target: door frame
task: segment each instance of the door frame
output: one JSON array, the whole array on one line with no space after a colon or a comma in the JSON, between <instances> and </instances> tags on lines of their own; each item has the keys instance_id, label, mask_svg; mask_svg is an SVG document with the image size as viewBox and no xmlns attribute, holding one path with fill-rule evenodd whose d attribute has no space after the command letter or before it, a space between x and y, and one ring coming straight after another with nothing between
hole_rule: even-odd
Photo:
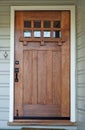
<instances>
[{"instance_id":1,"label":"door frame","mask_svg":"<svg viewBox=\"0 0 85 130\"><path fill-rule=\"evenodd\" d=\"M11 15L10 24L11 22L10 33L10 95L9 112L9 122L13 122L14 118L13 119L14 115L14 111L13 113L14 109L14 30L15 22L14 24L15 18L15 11L22 11L26 10L24 11L37 10L63 10L61 11L65 10L69 10L71 15L70 18L71 18L70 22L71 20L70 29L70 49L71 47L70 56L70 121L72 122L76 122L76 34L75 17L75 6L73 5L63 5L61 6L11 6L11 12L10 17Z\"/></svg>"}]
</instances>

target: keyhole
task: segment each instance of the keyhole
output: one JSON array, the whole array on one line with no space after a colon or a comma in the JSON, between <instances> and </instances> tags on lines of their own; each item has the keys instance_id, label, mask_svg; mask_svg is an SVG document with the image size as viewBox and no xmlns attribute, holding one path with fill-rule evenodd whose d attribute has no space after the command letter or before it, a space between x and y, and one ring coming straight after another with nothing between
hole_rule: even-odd
<instances>
[{"instance_id":1,"label":"keyhole","mask_svg":"<svg viewBox=\"0 0 85 130\"><path fill-rule=\"evenodd\" d=\"M18 112L18 108L16 111L16 116L19 116Z\"/></svg>"}]
</instances>

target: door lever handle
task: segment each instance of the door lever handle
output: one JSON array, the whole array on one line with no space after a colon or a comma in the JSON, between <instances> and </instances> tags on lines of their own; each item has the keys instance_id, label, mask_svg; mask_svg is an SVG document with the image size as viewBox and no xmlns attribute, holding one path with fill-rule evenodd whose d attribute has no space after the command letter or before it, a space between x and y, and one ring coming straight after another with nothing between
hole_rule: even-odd
<instances>
[{"instance_id":1,"label":"door lever handle","mask_svg":"<svg viewBox=\"0 0 85 130\"><path fill-rule=\"evenodd\" d=\"M18 82L20 80L18 78L19 68L15 68L15 82Z\"/></svg>"}]
</instances>

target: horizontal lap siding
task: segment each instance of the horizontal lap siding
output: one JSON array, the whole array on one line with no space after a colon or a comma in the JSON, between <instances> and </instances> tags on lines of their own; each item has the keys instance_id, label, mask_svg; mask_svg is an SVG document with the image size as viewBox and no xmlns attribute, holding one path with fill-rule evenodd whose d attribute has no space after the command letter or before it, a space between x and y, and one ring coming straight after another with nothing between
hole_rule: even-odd
<instances>
[{"instance_id":1,"label":"horizontal lap siding","mask_svg":"<svg viewBox=\"0 0 85 130\"><path fill-rule=\"evenodd\" d=\"M4 59L3 55L1 53L4 53L2 52L3 50L4 49L0 48L0 118L1 122L2 120L5 121L6 120L7 122L8 118L8 116L9 112L8 114L9 110L9 57L8 59Z\"/></svg>"},{"instance_id":2,"label":"horizontal lap siding","mask_svg":"<svg viewBox=\"0 0 85 130\"><path fill-rule=\"evenodd\" d=\"M9 7L5 6L0 6L0 128L2 128L2 122L6 122L8 121L9 113L9 79L10 73L9 75L10 71L9 73L10 65L10 27L9 29L10 25L10 14L9 9L10 11ZM5 58L4 56L5 52L6 52L8 56Z\"/></svg>"},{"instance_id":3,"label":"horizontal lap siding","mask_svg":"<svg viewBox=\"0 0 85 130\"><path fill-rule=\"evenodd\" d=\"M10 80L9 82L10 72L10 7L13 6L23 5L28 6L33 5L31 6L40 5L69 5L76 4L76 0L60 0L62 1L56 0L35 0L37 1L33 0L0 0L0 129L8 128L8 129L10 128L11 129L15 128L15 127L11 127L7 125L7 124L9 117L9 88L10 88L9 84ZM74 127L67 127L68 130L73 130L77 128ZM5 52L6 52L8 56L5 58L4 56ZM16 130L17 130L17 128L19 129L20 127L16 127L16 128Z\"/></svg>"},{"instance_id":4,"label":"horizontal lap siding","mask_svg":"<svg viewBox=\"0 0 85 130\"><path fill-rule=\"evenodd\" d=\"M77 110L78 126L78 130L84 130L85 128L85 21L84 23L85 19L85 0L81 0L81 1L79 0L78 6L77 19Z\"/></svg>"},{"instance_id":5,"label":"horizontal lap siding","mask_svg":"<svg viewBox=\"0 0 85 130\"><path fill-rule=\"evenodd\" d=\"M20 5L56 5L54 4L59 5L57 4L61 5L65 5L76 4L76 1L78 0L60 0L62 1L56 0L42 0L44 1L40 0L35 0L37 1L33 0L23 0L25 1L21 0L2 0L1 2L0 0L0 5L9 5L7 6L15 5L13 6Z\"/></svg>"}]
</instances>

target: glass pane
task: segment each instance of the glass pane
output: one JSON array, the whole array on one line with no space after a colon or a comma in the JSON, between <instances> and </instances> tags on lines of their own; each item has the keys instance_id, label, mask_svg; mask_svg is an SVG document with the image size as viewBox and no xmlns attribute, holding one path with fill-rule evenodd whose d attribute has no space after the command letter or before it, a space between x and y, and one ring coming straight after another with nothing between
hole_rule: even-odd
<instances>
[{"instance_id":1,"label":"glass pane","mask_svg":"<svg viewBox=\"0 0 85 130\"><path fill-rule=\"evenodd\" d=\"M34 31L34 37L41 37L41 31Z\"/></svg>"},{"instance_id":2,"label":"glass pane","mask_svg":"<svg viewBox=\"0 0 85 130\"><path fill-rule=\"evenodd\" d=\"M32 34L31 31L24 31L24 37L31 37Z\"/></svg>"},{"instance_id":3,"label":"glass pane","mask_svg":"<svg viewBox=\"0 0 85 130\"><path fill-rule=\"evenodd\" d=\"M34 28L41 28L41 21L34 21Z\"/></svg>"},{"instance_id":4,"label":"glass pane","mask_svg":"<svg viewBox=\"0 0 85 130\"><path fill-rule=\"evenodd\" d=\"M51 27L50 24L51 26L50 21L44 21L44 28L50 28Z\"/></svg>"},{"instance_id":5,"label":"glass pane","mask_svg":"<svg viewBox=\"0 0 85 130\"><path fill-rule=\"evenodd\" d=\"M48 37L47 38L51 37L51 32L49 31L44 31L44 37Z\"/></svg>"},{"instance_id":6,"label":"glass pane","mask_svg":"<svg viewBox=\"0 0 85 130\"><path fill-rule=\"evenodd\" d=\"M61 31L54 31L53 33L53 37L56 38L60 38L61 36Z\"/></svg>"},{"instance_id":7,"label":"glass pane","mask_svg":"<svg viewBox=\"0 0 85 130\"><path fill-rule=\"evenodd\" d=\"M60 26L60 21L54 21L54 26L53 24L54 28L60 28L61 24Z\"/></svg>"},{"instance_id":8,"label":"glass pane","mask_svg":"<svg viewBox=\"0 0 85 130\"><path fill-rule=\"evenodd\" d=\"M31 28L31 21L24 21L24 27L27 28Z\"/></svg>"}]
</instances>

